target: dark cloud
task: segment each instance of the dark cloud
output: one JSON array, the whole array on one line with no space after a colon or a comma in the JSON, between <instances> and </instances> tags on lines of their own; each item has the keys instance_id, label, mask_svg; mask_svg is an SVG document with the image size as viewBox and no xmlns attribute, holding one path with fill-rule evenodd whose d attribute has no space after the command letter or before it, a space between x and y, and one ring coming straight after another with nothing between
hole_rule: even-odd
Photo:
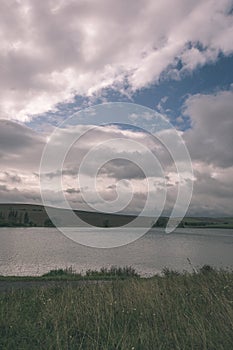
<instances>
[{"instance_id":1,"label":"dark cloud","mask_svg":"<svg viewBox=\"0 0 233 350\"><path fill-rule=\"evenodd\" d=\"M41 204L41 198L40 194L38 190L28 190L24 188L20 189L14 188L10 189L8 186L0 185L0 203L32 203Z\"/></svg>"},{"instance_id":2,"label":"dark cloud","mask_svg":"<svg viewBox=\"0 0 233 350\"><path fill-rule=\"evenodd\" d=\"M3 192L9 192L9 190L6 185L0 185L0 191Z\"/></svg>"},{"instance_id":3,"label":"dark cloud","mask_svg":"<svg viewBox=\"0 0 233 350\"><path fill-rule=\"evenodd\" d=\"M135 164L125 159L114 159L114 160L107 162L100 170L97 176L101 176L106 175L113 178L117 180L126 179L145 179L145 175L142 169L141 169Z\"/></svg>"},{"instance_id":4,"label":"dark cloud","mask_svg":"<svg viewBox=\"0 0 233 350\"><path fill-rule=\"evenodd\" d=\"M189 215L209 215L231 215L232 209L233 184L232 137L232 92L220 92L214 95L198 95L188 98L185 105L185 114L189 116L191 120L192 129L183 132L183 136L189 149L192 158L195 176L193 197L189 210ZM46 174L48 182L62 174L63 180L63 187L65 196L73 208L87 210L92 210L91 205L97 204L95 196L89 205L84 203L80 189L76 184L79 167L82 158L94 145L98 145L100 141L116 138L120 138L121 142L117 148L105 146L100 151L99 157L92 157L84 175L86 183L85 191L92 191L88 186L88 180L101 164L97 179L99 194L108 201L116 200L117 193L117 182L123 179L125 192L132 191L131 184L133 185L133 199L125 209L126 213L140 212L145 202L147 194L145 173L136 165L139 158L143 157L150 176L155 179L155 187L158 192L164 186L158 174L152 166L149 159L143 154L133 149L126 149L122 140L129 137L138 141L142 140L136 132L132 133L127 130L119 130L115 127L108 126L99 133L95 132L80 141L69 154L65 161L63 170L57 169ZM0 121L1 162L0 181L0 202L18 202L41 203L39 183L39 165L46 138L23 125L8 121ZM168 184L168 192L166 206L167 213L175 203L178 187L178 179L175 167L171 165L171 161L166 152L161 152L160 159L165 171L165 179ZM56 205L58 201L58 193L50 189L52 204ZM152 140L143 137L143 144L153 150ZM59 141L62 145L65 137L63 133L70 132L66 130L60 130ZM108 162L103 161L110 154L115 155L115 159ZM156 146L153 151L160 153L161 148ZM126 157L133 157L133 161L128 161ZM74 126L71 132L76 132ZM184 161L180 157L179 162ZM77 126L78 129L84 126Z\"/></svg>"},{"instance_id":5,"label":"dark cloud","mask_svg":"<svg viewBox=\"0 0 233 350\"><path fill-rule=\"evenodd\" d=\"M1 163L2 169L7 170L8 174L10 169L17 169L16 171L20 170L22 171L27 169L31 171L39 169L39 164L43 149L45 145L45 138L31 129L23 125L10 121L0 120L0 149Z\"/></svg>"},{"instance_id":6,"label":"dark cloud","mask_svg":"<svg viewBox=\"0 0 233 350\"><path fill-rule=\"evenodd\" d=\"M217 198L228 199L232 200L233 196L233 186L229 186L229 184L222 181L217 178L213 177L214 176L210 173L202 172L197 172L196 170L195 175L196 179L194 187L194 192L196 196L205 194L206 198Z\"/></svg>"},{"instance_id":7,"label":"dark cloud","mask_svg":"<svg viewBox=\"0 0 233 350\"><path fill-rule=\"evenodd\" d=\"M71 194L78 194L82 192L78 189L72 188L67 188L65 191L66 193Z\"/></svg>"},{"instance_id":8,"label":"dark cloud","mask_svg":"<svg viewBox=\"0 0 233 350\"><path fill-rule=\"evenodd\" d=\"M198 160L221 167L231 167L233 164L233 121L232 117L233 105L233 91L223 91L213 95L195 95L187 99L185 105L184 114L189 116L191 120L192 128L184 133L184 138L190 152L192 160Z\"/></svg>"},{"instance_id":9,"label":"dark cloud","mask_svg":"<svg viewBox=\"0 0 233 350\"><path fill-rule=\"evenodd\" d=\"M18 184L22 182L22 180L20 176L19 176L15 173L11 173L11 174L8 172L3 172L2 175L3 175L1 179L1 182L12 183L16 183Z\"/></svg>"},{"instance_id":10,"label":"dark cloud","mask_svg":"<svg viewBox=\"0 0 233 350\"><path fill-rule=\"evenodd\" d=\"M69 168L71 169L65 168L64 168L61 170L57 170L53 172L50 172L43 174L47 177L51 179L62 176L66 176L77 177L78 172L78 168L76 167L72 168Z\"/></svg>"},{"instance_id":11,"label":"dark cloud","mask_svg":"<svg viewBox=\"0 0 233 350\"><path fill-rule=\"evenodd\" d=\"M34 143L38 144L40 140L42 143L42 139L41 136L31 129L23 125L10 121L4 120L0 120L0 148L2 152L6 151L7 152L12 152L17 153L18 149L20 153L22 148L26 149L32 147L33 143Z\"/></svg>"}]
</instances>

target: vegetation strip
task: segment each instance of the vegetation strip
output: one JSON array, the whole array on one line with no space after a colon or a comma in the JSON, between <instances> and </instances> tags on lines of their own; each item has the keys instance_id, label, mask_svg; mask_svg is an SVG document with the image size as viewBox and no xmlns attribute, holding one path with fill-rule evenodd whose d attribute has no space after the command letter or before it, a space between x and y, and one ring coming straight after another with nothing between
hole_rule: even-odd
<instances>
[{"instance_id":1,"label":"vegetation strip","mask_svg":"<svg viewBox=\"0 0 233 350\"><path fill-rule=\"evenodd\" d=\"M229 270L216 270L207 265L192 273L180 273L164 268L162 276L157 275L151 278L145 279L132 275L122 280L120 274L116 278L117 268L113 279L106 283L82 284L78 287L71 284L64 283L58 286L14 289L7 293L0 293L0 349L12 350L17 349L69 349L106 350L117 349L121 350L182 349L192 349L231 350L233 343L233 272ZM92 273L101 276L101 271ZM105 275L110 271L106 270Z\"/></svg>"}]
</instances>

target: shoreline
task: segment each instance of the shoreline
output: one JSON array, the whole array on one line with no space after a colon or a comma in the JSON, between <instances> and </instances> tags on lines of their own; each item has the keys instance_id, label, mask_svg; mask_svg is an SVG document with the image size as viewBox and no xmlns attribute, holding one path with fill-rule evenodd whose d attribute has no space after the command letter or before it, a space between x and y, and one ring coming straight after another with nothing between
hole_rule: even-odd
<instances>
[{"instance_id":1,"label":"shoreline","mask_svg":"<svg viewBox=\"0 0 233 350\"><path fill-rule=\"evenodd\" d=\"M190 271L184 270L182 272L165 267L160 272L150 276L145 277L137 273L135 269L130 266L119 267L113 266L109 268L103 268L99 270L87 270L85 274L77 273L71 268L51 270L45 274L37 276L32 276L0 275L0 291L4 284L10 287L10 285L18 287L19 286L33 286L33 284L39 286L56 283L61 285L68 284L92 284L128 280L152 280L158 278L163 278L171 276L189 276L201 274L226 273L233 273L233 268L230 267L226 268L217 268L206 264L201 267L197 268L190 263Z\"/></svg>"}]
</instances>

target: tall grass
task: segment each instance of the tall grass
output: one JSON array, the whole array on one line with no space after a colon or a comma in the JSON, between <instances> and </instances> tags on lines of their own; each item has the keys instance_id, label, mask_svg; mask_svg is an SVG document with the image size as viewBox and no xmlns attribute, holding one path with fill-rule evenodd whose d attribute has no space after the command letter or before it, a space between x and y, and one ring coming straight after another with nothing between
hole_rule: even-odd
<instances>
[{"instance_id":1,"label":"tall grass","mask_svg":"<svg viewBox=\"0 0 233 350\"><path fill-rule=\"evenodd\" d=\"M178 274L166 269L164 276L158 276L148 279L138 279L115 280L107 283L89 284L81 284L75 287L67 282L61 287L14 290L10 292L0 294L0 349L12 350L17 349L46 349L70 350L74 349L101 350L133 350L174 349L233 350L233 273L229 271L216 271L212 269L204 268L197 273L189 274Z\"/></svg>"},{"instance_id":2,"label":"tall grass","mask_svg":"<svg viewBox=\"0 0 233 350\"><path fill-rule=\"evenodd\" d=\"M71 266L64 269L57 269L51 270L41 276L4 276L0 275L0 281L56 281L63 280L61 281L78 280L104 280L123 279L131 277L135 278L139 278L140 276L133 267L129 266L120 267L114 266L108 267L103 267L99 270L94 270L88 269L84 274L78 273Z\"/></svg>"}]
</instances>

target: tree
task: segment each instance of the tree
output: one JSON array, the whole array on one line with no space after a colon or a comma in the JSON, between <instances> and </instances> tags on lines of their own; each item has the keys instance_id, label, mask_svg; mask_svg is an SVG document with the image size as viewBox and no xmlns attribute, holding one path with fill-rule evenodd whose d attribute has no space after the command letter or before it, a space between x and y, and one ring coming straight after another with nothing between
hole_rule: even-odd
<instances>
[{"instance_id":1,"label":"tree","mask_svg":"<svg viewBox=\"0 0 233 350\"><path fill-rule=\"evenodd\" d=\"M103 221L103 227L107 228L110 227L110 224L108 219L107 219Z\"/></svg>"},{"instance_id":2,"label":"tree","mask_svg":"<svg viewBox=\"0 0 233 350\"><path fill-rule=\"evenodd\" d=\"M29 216L27 212L25 212L24 217L24 224L28 224L29 222Z\"/></svg>"},{"instance_id":3,"label":"tree","mask_svg":"<svg viewBox=\"0 0 233 350\"><path fill-rule=\"evenodd\" d=\"M159 217L157 221L153 226L154 227L166 227L168 220L168 218L166 217Z\"/></svg>"}]
</instances>

